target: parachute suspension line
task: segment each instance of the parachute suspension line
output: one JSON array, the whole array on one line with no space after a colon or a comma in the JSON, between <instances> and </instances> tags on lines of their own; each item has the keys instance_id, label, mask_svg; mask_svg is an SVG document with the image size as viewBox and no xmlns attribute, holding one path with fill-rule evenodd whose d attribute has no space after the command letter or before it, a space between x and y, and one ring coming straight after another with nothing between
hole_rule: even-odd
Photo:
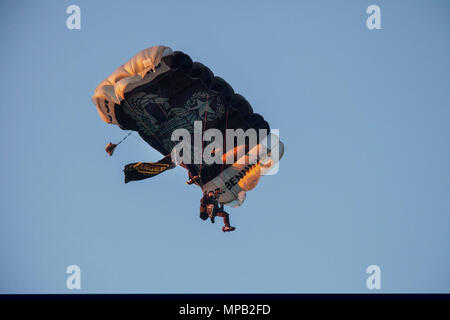
<instances>
[{"instance_id":1,"label":"parachute suspension line","mask_svg":"<svg viewBox=\"0 0 450 320\"><path fill-rule=\"evenodd\" d=\"M122 137L122 141L121 139L117 144L118 145L128 138L133 132L134 131L130 131L123 139Z\"/></svg>"},{"instance_id":2,"label":"parachute suspension line","mask_svg":"<svg viewBox=\"0 0 450 320\"><path fill-rule=\"evenodd\" d=\"M203 186L201 174L202 170L203 158L203 151L204 143L203 138L204 132L206 128L207 117L208 109L209 94L207 94L205 111L204 122L202 134L202 150L200 167L199 178L201 186L201 189Z\"/></svg>"},{"instance_id":3,"label":"parachute suspension line","mask_svg":"<svg viewBox=\"0 0 450 320\"><path fill-rule=\"evenodd\" d=\"M108 156L112 156L116 147L130 136L133 132L134 131L130 131L129 133L116 144L114 144L111 142L106 146L105 151L110 155Z\"/></svg>"},{"instance_id":4,"label":"parachute suspension line","mask_svg":"<svg viewBox=\"0 0 450 320\"><path fill-rule=\"evenodd\" d=\"M134 109L131 104L130 104L125 100L123 100L124 104L125 102L126 104L131 110L132 111L136 114L137 113ZM156 140L156 141L162 145L161 141L157 136L155 133L154 135L152 135ZM143 143L142 140L138 139L139 141ZM129 136L133 131L128 134ZM107 150L108 154L110 153ZM108 144L107 148L109 146ZM134 135L133 137L135 137ZM167 115L166 116L167 118Z\"/></svg>"},{"instance_id":5,"label":"parachute suspension line","mask_svg":"<svg viewBox=\"0 0 450 320\"><path fill-rule=\"evenodd\" d=\"M225 161L226 161L227 148L226 146L227 128L228 114L229 110L227 107L226 114L226 118L225 125L226 123L225 130L225 135L224 146L222 152L222 154L225 154ZM223 178L224 160L222 155L222 162L221 173L221 177ZM224 152L225 150L225 153Z\"/></svg>"},{"instance_id":6,"label":"parachute suspension line","mask_svg":"<svg viewBox=\"0 0 450 320\"><path fill-rule=\"evenodd\" d=\"M161 106L161 103L159 103L157 104L161 111L162 111L166 118L167 121L168 119L168 117L166 111L165 112L164 107ZM161 89L159 85L158 88L158 96L161 97Z\"/></svg>"},{"instance_id":7,"label":"parachute suspension line","mask_svg":"<svg viewBox=\"0 0 450 320\"><path fill-rule=\"evenodd\" d=\"M166 120L169 120L168 116L165 109L164 108L161 103L157 103L158 106L163 113L166 118ZM160 139L158 138L156 134L152 136L162 145L163 145ZM158 84L158 96L161 97L161 88ZM169 151L169 154L165 155L165 157L168 157L172 155L172 151Z\"/></svg>"}]
</instances>

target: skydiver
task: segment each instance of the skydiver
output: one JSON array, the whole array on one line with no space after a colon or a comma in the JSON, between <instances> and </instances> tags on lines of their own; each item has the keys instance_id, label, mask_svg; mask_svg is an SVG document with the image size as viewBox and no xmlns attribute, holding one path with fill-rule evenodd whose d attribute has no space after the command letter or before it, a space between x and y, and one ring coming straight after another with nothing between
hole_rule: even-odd
<instances>
[{"instance_id":1,"label":"skydiver","mask_svg":"<svg viewBox=\"0 0 450 320\"><path fill-rule=\"evenodd\" d=\"M237 228L230 226L229 214L225 212L223 208L223 204L219 205L217 199L217 195L219 190L217 190L215 194L213 191L205 192L201 200L200 211L200 218L203 220L210 218L211 223L215 223L215 217L218 216L223 218L224 224L222 228L222 232L230 232L235 230Z\"/></svg>"}]
</instances>

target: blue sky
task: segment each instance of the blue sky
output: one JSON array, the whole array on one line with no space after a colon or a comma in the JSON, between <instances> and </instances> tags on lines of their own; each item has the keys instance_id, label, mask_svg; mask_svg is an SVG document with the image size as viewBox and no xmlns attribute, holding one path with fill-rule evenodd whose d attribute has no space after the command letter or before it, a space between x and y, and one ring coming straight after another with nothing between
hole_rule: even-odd
<instances>
[{"instance_id":1,"label":"blue sky","mask_svg":"<svg viewBox=\"0 0 450 320\"><path fill-rule=\"evenodd\" d=\"M1 121L0 284L0 293L74 293L66 288L66 267L75 264L81 267L82 293L295 292L370 292L366 287L366 267L375 263L381 267L382 292L450 292L450 89L450 3L446 1L131 1L127 2L91 1L2 1L0 5L1 67ZM278 175L264 177L241 208L229 210L236 232L223 234L218 226L198 219L200 189L185 184L187 172L179 167L149 181L123 184L122 167L129 162L158 160L161 156L133 134L110 159L104 151L106 143L119 140L126 134L117 127L103 123L90 99L97 84L140 50L160 43L182 51L208 66L249 100L255 111L262 114L274 128L279 128L286 150ZM66 29L66 8L73 3L81 7L81 30ZM372 4L380 5L382 30L368 30L366 8Z\"/></svg>"}]
</instances>

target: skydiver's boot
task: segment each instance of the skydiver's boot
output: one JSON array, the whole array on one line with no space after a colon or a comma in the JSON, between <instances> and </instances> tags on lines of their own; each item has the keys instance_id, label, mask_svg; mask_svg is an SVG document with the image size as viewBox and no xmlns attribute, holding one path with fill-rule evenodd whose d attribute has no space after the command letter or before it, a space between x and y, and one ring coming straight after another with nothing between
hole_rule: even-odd
<instances>
[{"instance_id":1,"label":"skydiver's boot","mask_svg":"<svg viewBox=\"0 0 450 320\"><path fill-rule=\"evenodd\" d=\"M223 226L222 229L223 232L230 232L235 230L237 228L227 225L229 226Z\"/></svg>"}]
</instances>

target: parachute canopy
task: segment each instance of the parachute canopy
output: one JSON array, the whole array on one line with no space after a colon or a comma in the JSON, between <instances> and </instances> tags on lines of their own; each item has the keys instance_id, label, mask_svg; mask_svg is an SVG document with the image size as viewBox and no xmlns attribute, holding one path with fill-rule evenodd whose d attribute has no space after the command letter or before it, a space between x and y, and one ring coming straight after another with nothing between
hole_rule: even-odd
<instances>
[{"instance_id":1,"label":"parachute canopy","mask_svg":"<svg viewBox=\"0 0 450 320\"><path fill-rule=\"evenodd\" d=\"M275 135L271 134L268 122L259 114L254 112L249 102L242 96L234 92L233 88L223 79L214 75L210 69L199 62L193 62L189 56L180 51L175 51L165 46L155 46L143 50L117 69L96 88L92 99L101 117L106 123L118 125L121 129L135 131L152 147L165 156L160 162L148 164L136 163L126 166L125 171L129 181L143 179L160 173L173 166L167 160L178 143L171 140L172 134L176 129L186 129L194 139L195 130L194 123L200 121L204 130L215 129L224 134L229 129L255 129L260 142L266 140L265 144L250 145L246 142L236 146L227 146L225 141L221 149L224 159L235 157L237 150L244 148L243 156L226 163L177 163L188 170L189 177L198 177L196 183L205 191L220 189L219 202L231 205L239 205L244 201L246 192L254 188L263 174L272 168L281 157L284 151L284 146ZM259 157L258 150L264 145L269 151L269 156ZM192 138L192 151L198 149ZM276 153L277 157L271 157L272 150Z\"/></svg>"}]
</instances>

